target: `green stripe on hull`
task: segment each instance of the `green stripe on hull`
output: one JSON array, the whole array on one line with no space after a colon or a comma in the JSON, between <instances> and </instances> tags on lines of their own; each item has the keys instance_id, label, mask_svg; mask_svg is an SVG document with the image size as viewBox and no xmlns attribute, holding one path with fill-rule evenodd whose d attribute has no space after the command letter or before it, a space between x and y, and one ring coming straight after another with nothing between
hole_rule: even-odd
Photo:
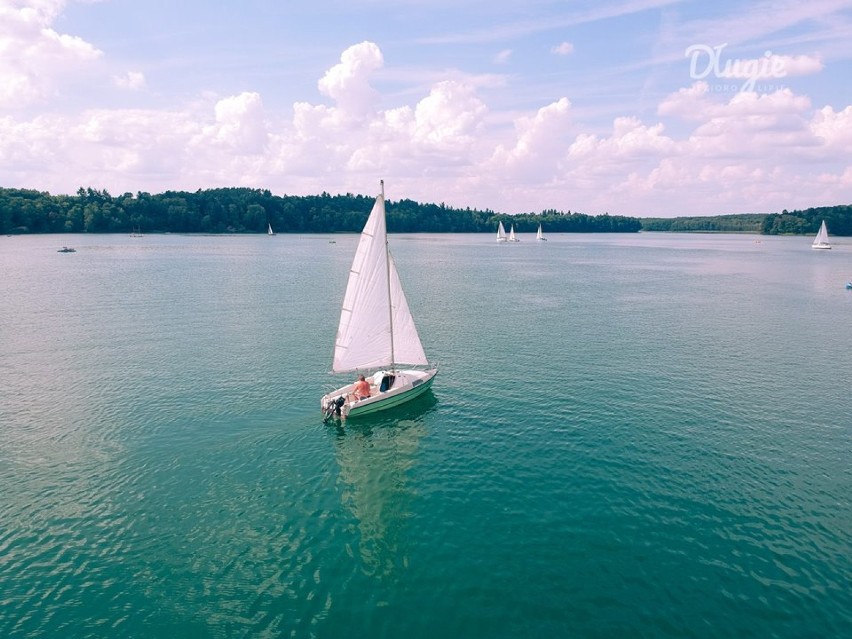
<instances>
[{"instance_id":1,"label":"green stripe on hull","mask_svg":"<svg viewBox=\"0 0 852 639\"><path fill-rule=\"evenodd\" d=\"M434 376L427 381L419 385L414 387L410 390L382 401L352 409L348 413L347 418L358 417L384 410L397 406L418 397L431 387Z\"/></svg>"}]
</instances>

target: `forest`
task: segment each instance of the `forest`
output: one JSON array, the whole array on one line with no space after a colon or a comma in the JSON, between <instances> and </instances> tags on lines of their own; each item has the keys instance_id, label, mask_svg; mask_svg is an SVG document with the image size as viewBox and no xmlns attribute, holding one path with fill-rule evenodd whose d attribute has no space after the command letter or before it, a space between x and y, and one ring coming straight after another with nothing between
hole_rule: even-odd
<instances>
[{"instance_id":1,"label":"forest","mask_svg":"<svg viewBox=\"0 0 852 639\"><path fill-rule=\"evenodd\" d=\"M0 234L49 233L248 233L266 233L268 223L277 233L311 233L360 232L374 203L374 198L358 195L275 196L268 190L241 188L227 188L181 192L169 191L159 194L140 193L112 196L105 190L80 188L75 195L54 195L34 190L0 188ZM518 215L500 214L490 210L459 209L440 204L421 204L408 199L387 202L387 225L390 232L470 233L475 232L496 232L498 221L514 225L517 232L534 232L540 222L548 232L638 232L641 227L640 219L606 214L596 216L552 210Z\"/></svg>"},{"instance_id":2,"label":"forest","mask_svg":"<svg viewBox=\"0 0 852 639\"><path fill-rule=\"evenodd\" d=\"M666 218L642 218L642 231L684 232L717 232L740 233L762 233L763 222L766 216L762 214L743 214L737 215L703 216Z\"/></svg>"},{"instance_id":3,"label":"forest","mask_svg":"<svg viewBox=\"0 0 852 639\"><path fill-rule=\"evenodd\" d=\"M839 205L827 207L819 207L769 214L745 214L696 217L658 218L642 218L642 231L755 233L765 235L804 235L816 234L822 221L825 220L829 234L836 236L852 236L852 205Z\"/></svg>"},{"instance_id":4,"label":"forest","mask_svg":"<svg viewBox=\"0 0 852 639\"><path fill-rule=\"evenodd\" d=\"M323 194L310 196L274 195L268 190L244 188L222 188L189 192L169 191L159 194L140 192L113 196L105 190L80 188L75 195L53 195L35 190L0 188L0 234L51 233L264 233L269 223L277 233L327 233L360 231L374 203L373 196ZM493 233L501 220L507 228L512 223L518 233L533 233L541 223L547 233L572 232L636 232L640 231L753 233L766 235L815 234L823 219L831 236L852 236L852 205L821 207L767 214L746 214L665 218L639 218L605 214L594 216L550 209L539 212L513 215L484 210L454 208L443 204L419 203L409 199L387 202L387 224L390 232L469 233Z\"/></svg>"}]
</instances>

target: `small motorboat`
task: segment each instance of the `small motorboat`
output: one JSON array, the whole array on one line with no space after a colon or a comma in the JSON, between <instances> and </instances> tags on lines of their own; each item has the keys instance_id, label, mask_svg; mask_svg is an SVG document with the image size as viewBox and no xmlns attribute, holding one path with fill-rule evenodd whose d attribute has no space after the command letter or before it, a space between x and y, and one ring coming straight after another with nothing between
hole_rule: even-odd
<instances>
[{"instance_id":1,"label":"small motorboat","mask_svg":"<svg viewBox=\"0 0 852 639\"><path fill-rule=\"evenodd\" d=\"M56 252L65 253L72 253L76 252L76 249L70 247L64 246Z\"/></svg>"},{"instance_id":2,"label":"small motorboat","mask_svg":"<svg viewBox=\"0 0 852 639\"><path fill-rule=\"evenodd\" d=\"M852 290L852 281L848 281L845 286L846 289L848 290Z\"/></svg>"}]
</instances>

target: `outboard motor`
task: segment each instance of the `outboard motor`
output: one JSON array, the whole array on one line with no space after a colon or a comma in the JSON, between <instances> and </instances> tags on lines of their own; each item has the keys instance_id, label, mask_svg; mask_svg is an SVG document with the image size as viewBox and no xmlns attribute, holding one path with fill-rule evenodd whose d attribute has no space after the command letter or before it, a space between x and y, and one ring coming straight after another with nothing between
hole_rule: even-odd
<instances>
[{"instance_id":1,"label":"outboard motor","mask_svg":"<svg viewBox=\"0 0 852 639\"><path fill-rule=\"evenodd\" d=\"M336 399L329 400L325 407L325 416L324 421L326 421L333 417L340 417L342 407L345 403L345 397L341 396Z\"/></svg>"}]
</instances>

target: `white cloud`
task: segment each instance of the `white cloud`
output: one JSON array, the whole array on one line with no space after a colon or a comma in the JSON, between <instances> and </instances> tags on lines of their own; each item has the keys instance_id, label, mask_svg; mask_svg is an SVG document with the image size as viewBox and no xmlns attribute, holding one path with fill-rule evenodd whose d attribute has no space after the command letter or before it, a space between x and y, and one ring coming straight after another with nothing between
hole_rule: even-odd
<instances>
[{"instance_id":1,"label":"white cloud","mask_svg":"<svg viewBox=\"0 0 852 639\"><path fill-rule=\"evenodd\" d=\"M0 3L0 108L18 108L53 96L65 76L101 57L103 52L81 38L57 32L50 26L66 3L58 0L31 0L27 2L10 2L6 0Z\"/></svg>"},{"instance_id":2,"label":"white cloud","mask_svg":"<svg viewBox=\"0 0 852 639\"><path fill-rule=\"evenodd\" d=\"M197 146L204 146L209 143L224 147L237 154L257 154L263 151L267 141L266 121L262 101L259 94L251 91L219 100L215 106L215 124L204 127L200 137L192 143Z\"/></svg>"},{"instance_id":3,"label":"white cloud","mask_svg":"<svg viewBox=\"0 0 852 639\"><path fill-rule=\"evenodd\" d=\"M846 152L848 158L852 152L852 106L848 106L840 112L835 112L831 106L826 106L815 113L810 123L810 131L827 147Z\"/></svg>"},{"instance_id":4,"label":"white cloud","mask_svg":"<svg viewBox=\"0 0 852 639\"><path fill-rule=\"evenodd\" d=\"M762 57L750 59L738 59L726 61L725 65L720 69L718 76L722 78L730 78L743 79L752 78L756 80L775 79L791 76L816 74L823 69L823 63L818 56L799 55L801 56L777 55L767 51Z\"/></svg>"},{"instance_id":5,"label":"white cloud","mask_svg":"<svg viewBox=\"0 0 852 639\"><path fill-rule=\"evenodd\" d=\"M0 116L0 183L71 193L80 185L107 188L113 192L244 185L291 193L365 191L386 177L393 196L513 212L551 208L644 215L667 214L709 214L747 210L772 210L847 200L852 176L852 106L814 108L809 98L786 89L766 93L746 92L720 93L703 81L664 96L654 117L643 119L625 112L612 117L610 129L601 130L576 111L568 97L546 97L518 111L494 111L490 98L498 87L518 81L511 76L476 76L452 68L405 85L406 75L397 68L381 75L383 81L392 75L396 93L382 97L370 83L384 67L383 53L375 43L363 42L348 48L318 80L319 97L294 102L291 114L266 108L258 90L220 96L206 94L195 102L158 109L91 109L61 115L48 104L40 115L23 116L16 110ZM38 54L23 65L30 70L62 51L70 59L68 69L78 71L102 55L84 41L41 34L60 2L49 3L23 17L34 21L29 38ZM48 82L11 69L0 55L0 74L20 90L42 98L57 87L58 76ZM104 64L103 77L127 89L144 89L145 75L132 71L111 79ZM815 67L815 57L784 61L801 74ZM21 12L14 28L0 22L0 33L23 32ZM382 98L395 101L391 108L382 108ZM0 38L0 49L12 40Z\"/></svg>"},{"instance_id":6,"label":"white cloud","mask_svg":"<svg viewBox=\"0 0 852 639\"><path fill-rule=\"evenodd\" d=\"M373 72L382 67L384 63L381 51L375 43L367 41L347 48L341 56L340 63L329 69L318 83L320 92L334 99L339 110L351 117L364 117L373 111L378 97L376 91L369 85L369 79Z\"/></svg>"},{"instance_id":7,"label":"white cloud","mask_svg":"<svg viewBox=\"0 0 852 639\"><path fill-rule=\"evenodd\" d=\"M563 96L556 102L541 108L533 116L523 116L515 120L515 142L510 148L499 144L494 151L490 161L491 170L496 171L498 175L511 175L517 178L522 176L534 180L543 181L551 177L557 169L559 161L568 151L570 140L570 101Z\"/></svg>"},{"instance_id":8,"label":"white cloud","mask_svg":"<svg viewBox=\"0 0 852 639\"><path fill-rule=\"evenodd\" d=\"M512 56L513 51L510 49L504 49L497 53L494 57L494 62L497 64L506 64Z\"/></svg>"},{"instance_id":9,"label":"white cloud","mask_svg":"<svg viewBox=\"0 0 852 639\"><path fill-rule=\"evenodd\" d=\"M113 80L116 86L122 89L133 90L140 90L146 88L146 80L144 74L140 72L130 71L123 75L113 77Z\"/></svg>"},{"instance_id":10,"label":"white cloud","mask_svg":"<svg viewBox=\"0 0 852 639\"><path fill-rule=\"evenodd\" d=\"M435 148L456 149L467 144L470 140L469 136L486 110L485 105L478 99L470 86L454 81L443 81L432 87L429 95L418 102L415 111L415 125L413 135L415 142Z\"/></svg>"},{"instance_id":11,"label":"white cloud","mask_svg":"<svg viewBox=\"0 0 852 639\"><path fill-rule=\"evenodd\" d=\"M797 56L779 55L774 55L773 57L777 62L777 66L783 70L785 77L790 76L812 75L820 72L824 69L824 65L820 56L801 55Z\"/></svg>"},{"instance_id":12,"label":"white cloud","mask_svg":"<svg viewBox=\"0 0 852 639\"><path fill-rule=\"evenodd\" d=\"M574 50L574 46L571 42L564 41L558 45L554 46L551 50L552 53L563 56L570 55Z\"/></svg>"},{"instance_id":13,"label":"white cloud","mask_svg":"<svg viewBox=\"0 0 852 639\"><path fill-rule=\"evenodd\" d=\"M714 94L707 82L700 81L687 88L683 88L665 97L659 105L657 111L659 115L680 117L686 120L704 122L718 118L725 118L762 115L771 116L781 113L801 113L809 109L811 103L807 97L797 95L785 88L769 93L761 93L749 91L735 91L731 93ZM725 102L727 96L731 97Z\"/></svg>"},{"instance_id":14,"label":"white cloud","mask_svg":"<svg viewBox=\"0 0 852 639\"><path fill-rule=\"evenodd\" d=\"M672 139L664 135L664 126L660 123L650 126L644 124L637 118L629 116L616 118L613 123L612 134L605 138L587 134L579 135L569 149L570 160L574 163L590 162L604 166L614 166L650 158L654 160L673 154L676 150L676 144Z\"/></svg>"}]
</instances>

